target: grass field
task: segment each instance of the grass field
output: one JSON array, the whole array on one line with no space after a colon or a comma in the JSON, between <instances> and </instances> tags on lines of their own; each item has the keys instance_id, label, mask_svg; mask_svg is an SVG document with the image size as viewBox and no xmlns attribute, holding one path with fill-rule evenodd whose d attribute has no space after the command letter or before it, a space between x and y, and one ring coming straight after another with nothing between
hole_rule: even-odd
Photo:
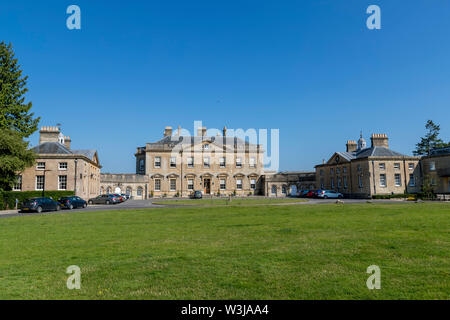
<instances>
[{"instance_id":1,"label":"grass field","mask_svg":"<svg viewBox=\"0 0 450 320\"><path fill-rule=\"evenodd\" d=\"M212 206L233 206L256 205L264 205L281 204L285 204L301 202L306 202L306 199L291 198L275 199L271 198L251 199L239 199L233 198L230 202L227 197L223 199L201 199L179 200L159 200L151 201L155 204L174 205L179 205Z\"/></svg>"},{"instance_id":2,"label":"grass field","mask_svg":"<svg viewBox=\"0 0 450 320\"><path fill-rule=\"evenodd\" d=\"M410 204L306 205L208 208L196 207L94 212L73 211L66 213L0 219L0 298L5 299L287 299L450 299L450 223L450 204L412 203ZM77 264L81 269L81 290L67 290L66 285L66 267ZM381 290L367 290L366 283L368 276L366 270L369 265L378 265L381 269Z\"/></svg>"}]
</instances>

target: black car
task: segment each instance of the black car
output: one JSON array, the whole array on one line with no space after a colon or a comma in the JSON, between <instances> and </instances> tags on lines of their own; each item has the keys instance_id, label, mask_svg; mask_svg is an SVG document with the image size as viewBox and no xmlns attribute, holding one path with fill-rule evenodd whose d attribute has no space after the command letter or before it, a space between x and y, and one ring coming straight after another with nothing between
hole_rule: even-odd
<instances>
[{"instance_id":1,"label":"black car","mask_svg":"<svg viewBox=\"0 0 450 320\"><path fill-rule=\"evenodd\" d=\"M20 208L20 212L27 212L34 211L40 213L44 211L58 211L61 209L61 205L57 202L49 198L45 197L38 197L34 198L31 198L26 200L21 204Z\"/></svg>"},{"instance_id":2,"label":"black car","mask_svg":"<svg viewBox=\"0 0 450 320\"><path fill-rule=\"evenodd\" d=\"M200 191L194 191L191 196L192 199L202 199L202 192Z\"/></svg>"},{"instance_id":3,"label":"black car","mask_svg":"<svg viewBox=\"0 0 450 320\"><path fill-rule=\"evenodd\" d=\"M120 203L120 199L114 195L112 194L103 194L105 195L100 195L95 198L92 198L88 200L88 203L91 204L113 204Z\"/></svg>"},{"instance_id":4,"label":"black car","mask_svg":"<svg viewBox=\"0 0 450 320\"><path fill-rule=\"evenodd\" d=\"M79 197L77 196L71 196L67 197L63 197L58 200L62 208L66 208L71 210L75 208L86 208L87 206L87 202Z\"/></svg>"}]
</instances>

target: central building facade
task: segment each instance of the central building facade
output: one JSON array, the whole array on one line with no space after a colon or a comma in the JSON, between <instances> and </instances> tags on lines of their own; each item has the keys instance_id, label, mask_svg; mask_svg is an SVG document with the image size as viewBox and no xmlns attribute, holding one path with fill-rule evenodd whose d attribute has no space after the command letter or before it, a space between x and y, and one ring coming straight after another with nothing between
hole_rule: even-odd
<instances>
[{"instance_id":1,"label":"central building facade","mask_svg":"<svg viewBox=\"0 0 450 320\"><path fill-rule=\"evenodd\" d=\"M174 132L171 127L165 127L163 138L156 142L148 143L143 147L138 147L135 155L136 159L136 174L148 176L148 185L147 189L148 197L186 197L195 191L202 191L204 195L231 195L242 196L263 194L263 184L260 180L264 173L263 156L264 151L261 145L248 142L234 136L227 136L227 129L223 128L222 135L208 136L206 127L199 128L196 136L182 136L180 128Z\"/></svg>"}]
</instances>

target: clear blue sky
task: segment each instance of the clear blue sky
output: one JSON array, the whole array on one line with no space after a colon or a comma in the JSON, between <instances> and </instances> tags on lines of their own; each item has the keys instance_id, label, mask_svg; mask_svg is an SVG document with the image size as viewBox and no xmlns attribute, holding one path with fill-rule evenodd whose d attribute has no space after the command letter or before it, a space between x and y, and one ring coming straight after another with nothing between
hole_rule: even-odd
<instances>
[{"instance_id":1,"label":"clear blue sky","mask_svg":"<svg viewBox=\"0 0 450 320\"><path fill-rule=\"evenodd\" d=\"M424 131L424 124L429 117L442 125L441 137L450 141L450 2L446 0L422 1L365 1L361 0L271 1L195 1L126 1L0 0L0 39L12 43L25 73L30 77L28 99L33 102L33 112L42 117L41 126L62 122L64 134L72 136L73 148L94 148L98 150L104 172L135 172L134 148L161 138L165 125L180 126L192 130L193 120L202 120L207 127L254 128L280 128L280 170L309 170L336 151L345 149L346 139L357 139L361 129L368 141L370 133L388 133L392 149L409 154ZM72 4L80 5L82 13L82 30L72 32L66 28L66 8ZM371 4L380 5L382 14L382 29L373 31L366 29L366 8ZM33 134L30 142L37 144L39 134Z\"/></svg>"}]
</instances>

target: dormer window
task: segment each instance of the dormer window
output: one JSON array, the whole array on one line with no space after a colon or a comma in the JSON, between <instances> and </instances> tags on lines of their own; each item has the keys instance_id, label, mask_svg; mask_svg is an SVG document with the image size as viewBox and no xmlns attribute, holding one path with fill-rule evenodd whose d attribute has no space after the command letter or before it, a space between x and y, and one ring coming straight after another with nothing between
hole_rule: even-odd
<instances>
[{"instance_id":1,"label":"dormer window","mask_svg":"<svg viewBox=\"0 0 450 320\"><path fill-rule=\"evenodd\" d=\"M209 144L204 144L203 146L203 150L209 150Z\"/></svg>"}]
</instances>

